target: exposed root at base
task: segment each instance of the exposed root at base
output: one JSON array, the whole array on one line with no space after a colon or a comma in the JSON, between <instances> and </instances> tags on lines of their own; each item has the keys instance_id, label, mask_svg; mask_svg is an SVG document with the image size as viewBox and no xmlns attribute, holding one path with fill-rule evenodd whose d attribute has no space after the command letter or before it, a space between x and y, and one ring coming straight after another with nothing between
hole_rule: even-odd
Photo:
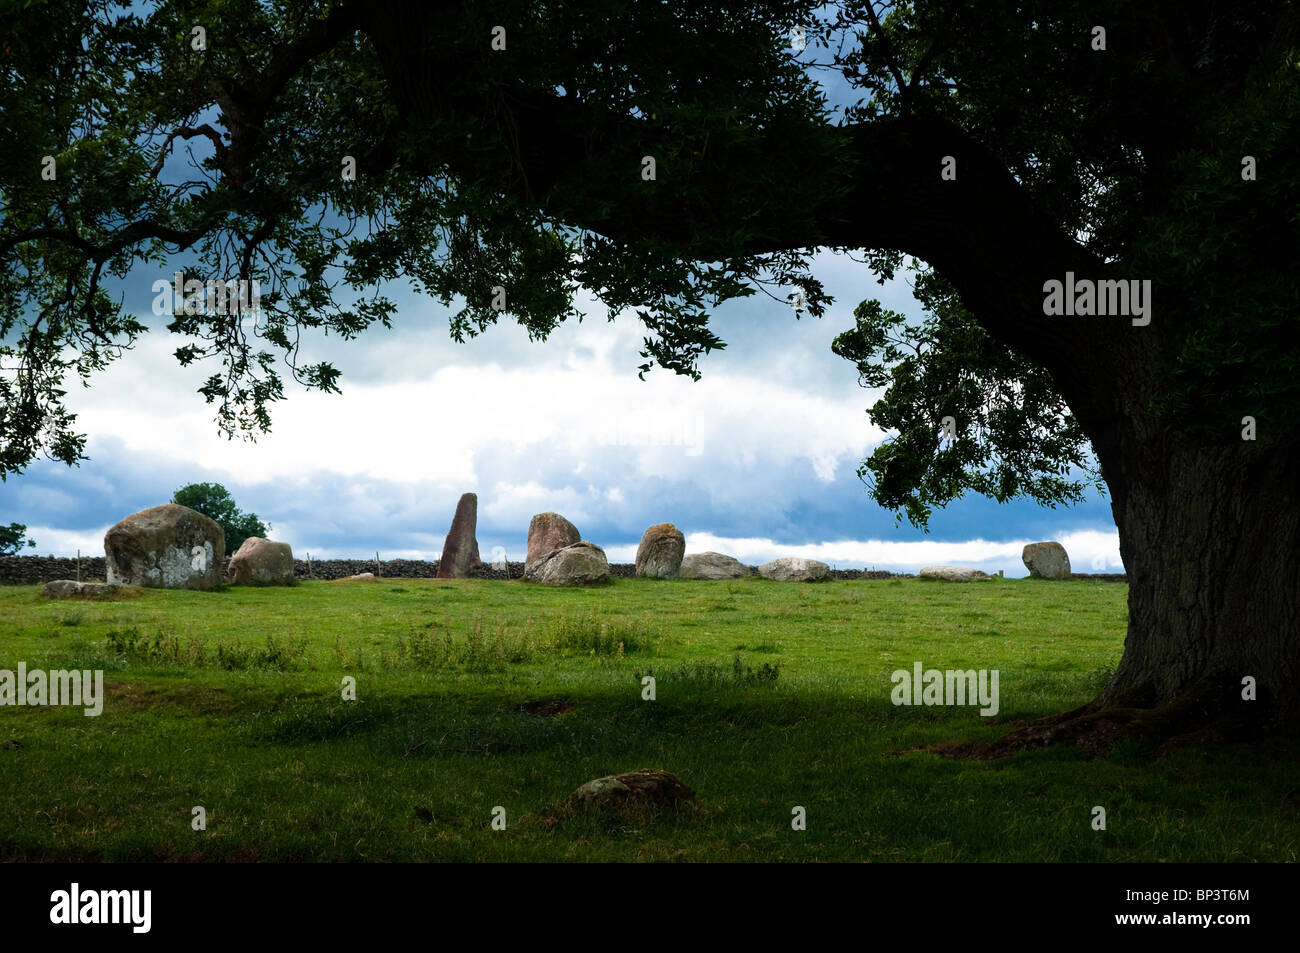
<instances>
[{"instance_id":1,"label":"exposed root at base","mask_svg":"<svg viewBox=\"0 0 1300 953\"><path fill-rule=\"evenodd\" d=\"M991 761L1023 752L1060 744L1075 745L1091 757L1106 754L1116 742L1128 740L1157 745L1157 758L1191 745L1256 741L1266 736L1266 730L1262 722L1229 716L1206 695L1200 694L1162 707L1151 708L1104 705L1096 700L1078 709L1035 721L988 742L957 742L932 745L924 750L952 758Z\"/></svg>"}]
</instances>

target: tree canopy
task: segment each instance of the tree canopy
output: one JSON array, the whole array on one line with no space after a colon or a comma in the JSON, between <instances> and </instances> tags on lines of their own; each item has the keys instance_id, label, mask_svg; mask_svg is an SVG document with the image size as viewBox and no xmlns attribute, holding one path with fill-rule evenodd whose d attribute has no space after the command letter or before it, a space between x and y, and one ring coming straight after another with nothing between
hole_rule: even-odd
<instances>
[{"instance_id":1,"label":"tree canopy","mask_svg":"<svg viewBox=\"0 0 1300 953\"><path fill-rule=\"evenodd\" d=\"M930 508L966 491L1070 502L1089 481L1084 390L1117 368L1062 321L1026 329L1023 313L1041 300L1046 261L1152 279L1161 304L1178 299L1188 313L1133 344L1156 349L1163 385L1150 401L1185 433L1230 440L1244 414L1270 417L1261 439L1277 440L1297 402L1294 332L1296 217L1288 198L1297 178L1297 83L1294 5L1278 2L1225 13L1208 4L961 2L847 3L826 17L809 3L510 4L167 2L149 6L55 0L27 3L6 25L0 295L0 473L19 471L41 452L72 464L86 444L62 398L68 377L88 380L140 335L141 274L259 281L263 291L255 324L223 314L176 312L177 360L220 365L200 387L225 432L251 434L270 426L270 406L283 396L281 367L311 388L339 390L339 368L298 360L304 334L318 329L351 338L394 314L380 282L402 280L458 307L450 331L459 340L510 316L540 339L577 314L571 293L589 287L614 315L633 311L646 328L643 373L655 365L698 376L701 356L725 345L707 324L718 302L764 290L783 300L798 287L813 316L829 301L808 264L815 248L865 250L878 275L890 277L908 254L937 267L917 287L930 316L915 328L866 304L836 348L862 368L864 382L894 383L873 416L900 435L866 463L878 500L923 523ZM813 78L834 70L862 93L837 120ZM942 450L936 428L946 414L961 421L958 438ZM1264 171L1252 182L1241 177L1244 140ZM791 27L804 27L810 44L803 54L791 48ZM956 179L940 181L941 157L956 158ZM945 244L940 225L971 232Z\"/></svg>"},{"instance_id":2,"label":"tree canopy","mask_svg":"<svg viewBox=\"0 0 1300 953\"><path fill-rule=\"evenodd\" d=\"M26 537L27 525L14 522L4 526L0 526L0 555L18 555L23 548L36 548L35 540Z\"/></svg>"}]
</instances>

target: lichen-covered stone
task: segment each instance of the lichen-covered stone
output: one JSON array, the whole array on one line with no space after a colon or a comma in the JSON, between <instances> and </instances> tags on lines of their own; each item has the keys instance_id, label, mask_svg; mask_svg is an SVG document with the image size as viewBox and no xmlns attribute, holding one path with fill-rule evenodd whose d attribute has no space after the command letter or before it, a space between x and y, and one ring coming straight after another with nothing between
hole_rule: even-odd
<instances>
[{"instance_id":1,"label":"lichen-covered stone","mask_svg":"<svg viewBox=\"0 0 1300 953\"><path fill-rule=\"evenodd\" d=\"M158 588L211 590L221 583L225 554L224 532L216 522L195 510L169 502L132 514L110 528L105 537L108 583Z\"/></svg>"}]
</instances>

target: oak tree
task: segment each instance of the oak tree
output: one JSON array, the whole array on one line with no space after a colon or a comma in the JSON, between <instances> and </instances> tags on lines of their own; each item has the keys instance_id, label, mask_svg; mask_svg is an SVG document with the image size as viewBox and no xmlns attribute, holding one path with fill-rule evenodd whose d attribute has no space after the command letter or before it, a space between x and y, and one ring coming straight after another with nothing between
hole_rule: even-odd
<instances>
[{"instance_id":1,"label":"oak tree","mask_svg":"<svg viewBox=\"0 0 1300 953\"><path fill-rule=\"evenodd\" d=\"M1300 720L1297 596L1300 592L1298 308L1300 301L1300 13L1290 0L1225 5L1204 0L926 0L844 3L828 15L812 3L590 0L568 3L379 0L161 2L144 11L100 0L27 2L4 24L0 190L0 473L19 471L41 452L73 464L85 446L62 399L65 379L91 376L146 329L124 302L143 274L261 282L256 320L178 305L167 327L182 338L177 360L218 364L201 389L230 433L269 427L269 407L282 396L279 365L312 388L338 389L337 368L298 361L300 335L315 329L351 337L390 320L394 306L376 288L399 278L458 307L450 327L459 340L510 316L539 339L576 315L571 296L580 285L645 326L644 364L697 376L701 357L724 344L709 327L709 311L728 298L801 289L808 313L822 315L828 300L809 263L817 248L853 253L882 278L915 261L926 319L915 324L866 301L835 348L886 394L872 412L897 434L863 464L876 499L918 522L965 491L1067 504L1097 479L1108 488L1129 580L1130 618L1124 656L1109 686L1088 706L1014 733L1006 748L1067 738L1100 743L1127 733L1205 737L1294 731ZM821 69L844 79L861 100L836 114L813 79ZM812 41L802 54L790 48L795 25ZM958 422L956 440L943 440L942 418ZM1068 309L1047 303L1069 285Z\"/></svg>"}]
</instances>

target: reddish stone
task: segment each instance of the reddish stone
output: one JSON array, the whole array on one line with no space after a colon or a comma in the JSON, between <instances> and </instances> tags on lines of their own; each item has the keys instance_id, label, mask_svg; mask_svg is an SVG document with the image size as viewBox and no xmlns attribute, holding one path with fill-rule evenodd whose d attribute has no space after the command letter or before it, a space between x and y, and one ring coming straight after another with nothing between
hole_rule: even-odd
<instances>
[{"instance_id":1,"label":"reddish stone","mask_svg":"<svg viewBox=\"0 0 1300 953\"><path fill-rule=\"evenodd\" d=\"M636 576L664 579L677 578L684 555L685 543L683 534L671 523L664 523L649 527L644 533L636 555Z\"/></svg>"},{"instance_id":2,"label":"reddish stone","mask_svg":"<svg viewBox=\"0 0 1300 953\"><path fill-rule=\"evenodd\" d=\"M534 515L528 530L525 574L527 578L532 578L538 565L549 553L574 545L581 541L581 537L576 527L564 517L554 512L547 512Z\"/></svg>"},{"instance_id":3,"label":"reddish stone","mask_svg":"<svg viewBox=\"0 0 1300 953\"><path fill-rule=\"evenodd\" d=\"M470 570L481 565L476 537L477 496L473 493L466 493L460 499L439 560L438 578L467 578Z\"/></svg>"}]
</instances>

